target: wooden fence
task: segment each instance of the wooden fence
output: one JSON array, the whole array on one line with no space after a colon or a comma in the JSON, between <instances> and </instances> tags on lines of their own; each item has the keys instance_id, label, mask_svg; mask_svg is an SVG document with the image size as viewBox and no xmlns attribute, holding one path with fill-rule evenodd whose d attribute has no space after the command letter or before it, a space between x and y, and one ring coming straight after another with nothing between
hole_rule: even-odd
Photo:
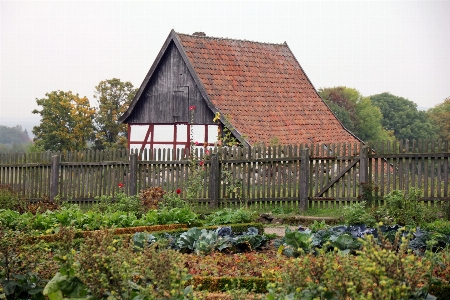
<instances>
[{"instance_id":1,"label":"wooden fence","mask_svg":"<svg viewBox=\"0 0 450 300\"><path fill-rule=\"evenodd\" d=\"M376 195L383 196L395 189L406 190L414 186L423 190L423 202L450 201L448 192L450 163L448 142L427 141L399 142L401 143L351 144L347 143L241 148L208 149L208 154L202 149L196 152L195 166L183 150L162 149L137 153L126 151L91 151L54 153L0 154L0 184L9 186L20 193L22 197L31 201L57 198L78 203L95 201L96 196L114 196L120 191L133 196L144 188L160 186L169 191L181 190L184 197L187 193L187 186L193 179L192 170L196 168L197 183L200 187L194 201L199 205L219 207L241 204L263 206L281 205L305 210L309 207L333 207L360 200L363 192L363 185L371 186Z\"/></svg>"}]
</instances>

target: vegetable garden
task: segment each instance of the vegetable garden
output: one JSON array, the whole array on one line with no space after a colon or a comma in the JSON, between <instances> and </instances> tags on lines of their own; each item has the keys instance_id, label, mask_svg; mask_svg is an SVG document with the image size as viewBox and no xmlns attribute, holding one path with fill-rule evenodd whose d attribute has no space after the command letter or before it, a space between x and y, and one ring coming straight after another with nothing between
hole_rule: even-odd
<instances>
[{"instance_id":1,"label":"vegetable garden","mask_svg":"<svg viewBox=\"0 0 450 300\"><path fill-rule=\"evenodd\" d=\"M450 299L450 226L448 205L429 206L419 201L422 191L412 188L407 191L395 190L382 198L368 191L360 202L341 208L342 224L331 226L323 222L317 222L292 230L287 227L283 237L265 234L263 224L255 222L258 214L248 208L224 209L200 213L176 193L166 193L156 187L141 192L140 196L129 196L119 193L115 198L101 197L87 209L74 204L52 202L26 203L11 189L3 185L0 189L0 278L1 282L0 299L258 299L437 299Z\"/></svg>"}]
</instances>

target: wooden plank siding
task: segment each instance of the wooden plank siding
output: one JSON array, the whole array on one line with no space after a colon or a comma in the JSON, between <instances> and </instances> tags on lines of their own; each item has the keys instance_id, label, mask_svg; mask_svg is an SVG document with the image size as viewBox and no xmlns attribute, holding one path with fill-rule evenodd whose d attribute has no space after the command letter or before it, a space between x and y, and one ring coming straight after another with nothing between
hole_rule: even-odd
<instances>
[{"instance_id":1,"label":"wooden plank siding","mask_svg":"<svg viewBox=\"0 0 450 300\"><path fill-rule=\"evenodd\" d=\"M143 92L143 99L137 103L135 108L127 120L128 124L173 124L178 123L209 124L213 125L214 114L207 105L196 83L175 44L171 42L168 48L150 81ZM192 121L189 111L190 106L196 106L194 117Z\"/></svg>"},{"instance_id":2,"label":"wooden plank siding","mask_svg":"<svg viewBox=\"0 0 450 300\"><path fill-rule=\"evenodd\" d=\"M218 207L238 207L245 205L272 208L276 206L291 207L298 207L302 188L300 184L302 176L306 176L307 182L308 208L334 208L360 200L362 192L361 183L371 184L377 195L384 196L396 189L405 190L414 187L423 190L423 201L431 205L439 201L450 201L449 192L450 152L448 142L436 141L404 141L395 143L376 143L367 145L370 150L368 156L368 182L361 182L360 153L363 145L354 143L318 144L311 144L288 146L263 146L248 148L231 148L209 149L210 153L206 155L203 148L195 153L204 163L202 167L202 187L193 201L201 206L209 206L214 193L210 193L209 188L218 186ZM183 149L159 149L131 152L127 150L64 152L58 153L0 154L0 185L9 186L19 193L22 198L31 201L43 200L52 198L51 191L52 157L58 155L59 159L57 177L57 199L79 203L92 203L96 198L104 195L115 197L119 191L130 195L137 194L142 189L161 186L165 191L174 192L179 187L182 191L182 196L186 196L186 185L189 179L191 162L185 158L190 155ZM218 157L219 176L216 182L210 182L211 167L210 154L216 153ZM137 155L135 191L131 190L130 155ZM309 166L305 175L301 174L301 153L302 149L307 149ZM123 183L125 188L119 188L118 183Z\"/></svg>"}]
</instances>

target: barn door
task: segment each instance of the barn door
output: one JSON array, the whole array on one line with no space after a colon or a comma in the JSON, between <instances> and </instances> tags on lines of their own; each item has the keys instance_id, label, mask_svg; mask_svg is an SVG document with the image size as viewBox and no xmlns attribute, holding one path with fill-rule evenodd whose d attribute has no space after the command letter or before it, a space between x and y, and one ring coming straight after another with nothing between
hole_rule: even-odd
<instances>
[{"instance_id":1,"label":"barn door","mask_svg":"<svg viewBox=\"0 0 450 300\"><path fill-rule=\"evenodd\" d=\"M174 121L177 122L189 122L189 105L190 107L189 100L189 87L187 86L176 86L173 92L173 111Z\"/></svg>"}]
</instances>

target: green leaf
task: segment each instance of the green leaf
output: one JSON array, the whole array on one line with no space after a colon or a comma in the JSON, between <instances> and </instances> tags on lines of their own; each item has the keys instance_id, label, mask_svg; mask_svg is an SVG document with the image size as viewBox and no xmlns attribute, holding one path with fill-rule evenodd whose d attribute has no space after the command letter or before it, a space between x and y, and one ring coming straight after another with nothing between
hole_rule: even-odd
<instances>
[{"instance_id":1,"label":"green leaf","mask_svg":"<svg viewBox=\"0 0 450 300\"><path fill-rule=\"evenodd\" d=\"M186 287L183 292L183 296L185 296L189 295L193 293L193 287L190 285Z\"/></svg>"},{"instance_id":2,"label":"green leaf","mask_svg":"<svg viewBox=\"0 0 450 300\"><path fill-rule=\"evenodd\" d=\"M87 294L87 288L77 277L71 276L70 277L63 275L58 271L53 278L48 282L43 291L43 294L48 296L52 300L58 300L63 299L63 295L70 297L74 297L78 298L83 297Z\"/></svg>"},{"instance_id":3,"label":"green leaf","mask_svg":"<svg viewBox=\"0 0 450 300\"><path fill-rule=\"evenodd\" d=\"M346 250L350 250L357 249L360 247L360 243L356 241L353 237L347 234L343 234L334 239L330 238L331 244L332 246L337 248L342 251Z\"/></svg>"},{"instance_id":4,"label":"green leaf","mask_svg":"<svg viewBox=\"0 0 450 300\"><path fill-rule=\"evenodd\" d=\"M12 276L17 279L20 280L26 280L27 278L27 276L26 275L18 274L13 274Z\"/></svg>"},{"instance_id":5,"label":"green leaf","mask_svg":"<svg viewBox=\"0 0 450 300\"><path fill-rule=\"evenodd\" d=\"M202 233L203 232L199 229L194 227L190 229L182 234L180 236L177 242L178 247L182 250L185 249L194 250L194 245Z\"/></svg>"},{"instance_id":6,"label":"green leaf","mask_svg":"<svg viewBox=\"0 0 450 300\"><path fill-rule=\"evenodd\" d=\"M60 282L60 289L64 295L71 297L74 297L79 298L85 296L87 293L87 288L81 280L76 277L72 276L70 276L64 281Z\"/></svg>"},{"instance_id":7,"label":"green leaf","mask_svg":"<svg viewBox=\"0 0 450 300\"><path fill-rule=\"evenodd\" d=\"M54 292L46 294L46 295L49 299L50 300L62 300L64 298L61 291L57 291L55 292Z\"/></svg>"},{"instance_id":8,"label":"green leaf","mask_svg":"<svg viewBox=\"0 0 450 300\"><path fill-rule=\"evenodd\" d=\"M44 295L48 295L50 299L50 294L52 294L54 296L60 292L59 285L59 283L67 278L68 277L63 275L59 272L57 272L54 276L47 284L44 288L43 293ZM61 294L61 298L54 298L50 300L57 299L62 299L62 292Z\"/></svg>"},{"instance_id":9,"label":"green leaf","mask_svg":"<svg viewBox=\"0 0 450 300\"><path fill-rule=\"evenodd\" d=\"M299 249L300 248L306 251L310 250L311 242L311 234L307 232L291 231L290 227L286 227L285 234L285 243L295 249Z\"/></svg>"},{"instance_id":10,"label":"green leaf","mask_svg":"<svg viewBox=\"0 0 450 300\"><path fill-rule=\"evenodd\" d=\"M13 294L15 290L16 286L18 286L18 283L12 280L6 280L2 281L3 290L6 296Z\"/></svg>"},{"instance_id":11,"label":"green leaf","mask_svg":"<svg viewBox=\"0 0 450 300\"><path fill-rule=\"evenodd\" d=\"M43 291L43 288L34 288L29 290L28 289L28 294L33 295L40 293Z\"/></svg>"}]
</instances>

